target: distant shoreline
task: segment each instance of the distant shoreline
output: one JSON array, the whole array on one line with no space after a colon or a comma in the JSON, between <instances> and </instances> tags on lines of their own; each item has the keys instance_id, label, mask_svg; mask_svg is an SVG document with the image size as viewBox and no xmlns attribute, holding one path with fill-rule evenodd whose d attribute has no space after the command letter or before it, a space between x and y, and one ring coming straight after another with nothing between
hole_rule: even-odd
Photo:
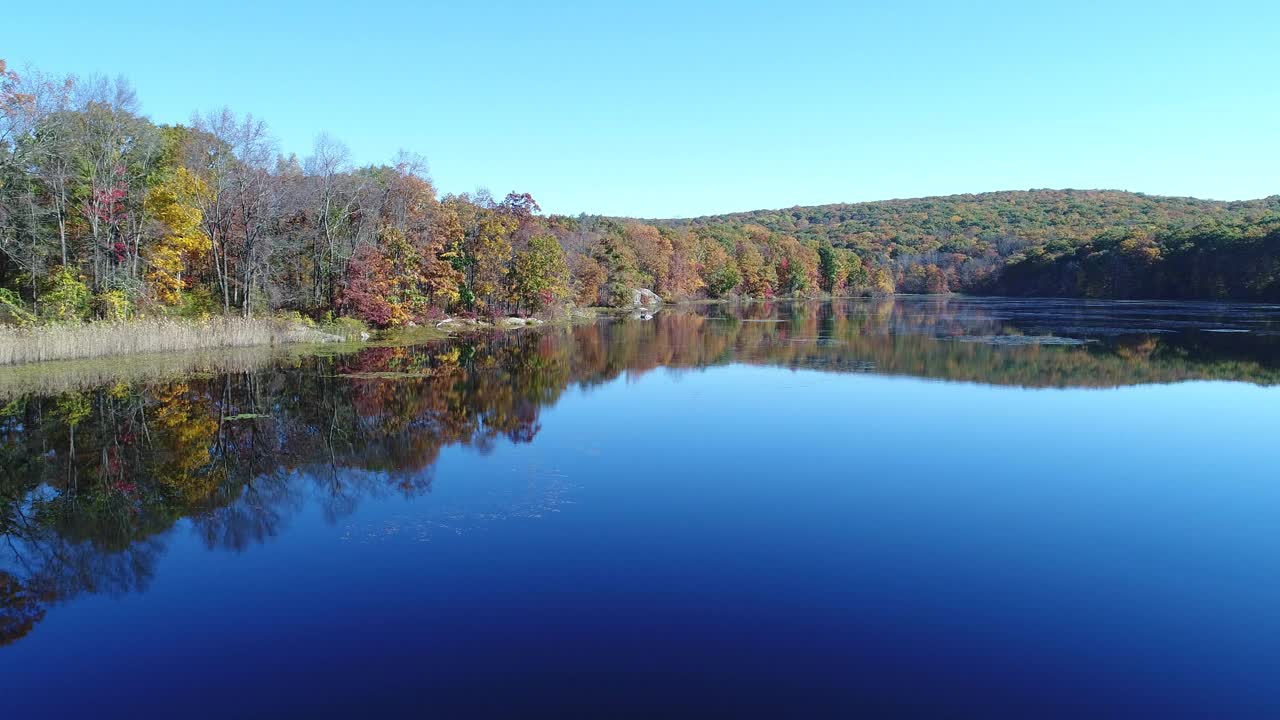
<instances>
[{"instance_id":1,"label":"distant shoreline","mask_svg":"<svg viewBox=\"0 0 1280 720\"><path fill-rule=\"evenodd\" d=\"M17 369L79 364L86 367L70 368L71 374L101 375L89 364L150 357L165 366L181 362L184 356L196 361L190 371L220 352L292 351L319 346L338 352L383 344L397 345L438 340L458 334L570 325L634 313L635 308L574 307L555 317L535 318L504 317L494 320L460 317L445 318L436 323L372 331L353 321L317 325L297 319L273 318L259 319L225 318L202 320L147 319L123 321L96 321L66 325L50 324L26 328L0 327L0 373L12 376ZM1175 303L1230 305L1275 305L1241 300L1142 298L1137 299L1048 297L958 293L898 293L881 295L789 296L768 298L742 297L683 300L665 303L658 307L674 308L716 305L751 305L771 302L790 303L819 303L837 300L882 300L897 297L939 297L1036 301ZM13 378L0 377L0 387ZM648 315L660 311L640 308Z\"/></svg>"}]
</instances>

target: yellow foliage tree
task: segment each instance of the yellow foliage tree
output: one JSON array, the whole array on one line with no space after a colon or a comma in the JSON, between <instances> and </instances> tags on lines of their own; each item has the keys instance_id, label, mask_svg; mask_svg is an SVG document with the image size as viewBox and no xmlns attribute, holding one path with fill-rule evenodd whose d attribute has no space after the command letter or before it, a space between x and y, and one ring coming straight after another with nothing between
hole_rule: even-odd
<instances>
[{"instance_id":1,"label":"yellow foliage tree","mask_svg":"<svg viewBox=\"0 0 1280 720\"><path fill-rule=\"evenodd\" d=\"M508 267L513 251L511 236L519 226L518 219L508 214L487 210L479 220L476 235L469 239L467 250L470 263L470 281L471 289L478 301L478 305L489 308L505 301L504 293Z\"/></svg>"},{"instance_id":2,"label":"yellow foliage tree","mask_svg":"<svg viewBox=\"0 0 1280 720\"><path fill-rule=\"evenodd\" d=\"M199 228L203 218L198 204L210 194L207 185L198 177L181 166L176 171L149 192L145 201L146 210L170 230L149 251L147 258L150 268L146 276L157 299L170 306L180 302L183 285L182 276L188 262L200 258L212 248L211 239Z\"/></svg>"}]
</instances>

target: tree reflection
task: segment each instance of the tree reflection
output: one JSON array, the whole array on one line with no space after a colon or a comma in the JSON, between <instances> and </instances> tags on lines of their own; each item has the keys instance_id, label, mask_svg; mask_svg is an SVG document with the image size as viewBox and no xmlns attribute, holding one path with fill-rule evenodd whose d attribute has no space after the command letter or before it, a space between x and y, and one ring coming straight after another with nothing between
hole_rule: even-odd
<instances>
[{"instance_id":1,"label":"tree reflection","mask_svg":"<svg viewBox=\"0 0 1280 720\"><path fill-rule=\"evenodd\" d=\"M0 571L0 647L13 643L30 633L34 626L44 618L47 611L45 605L37 595L14 575Z\"/></svg>"},{"instance_id":2,"label":"tree reflection","mask_svg":"<svg viewBox=\"0 0 1280 720\"><path fill-rule=\"evenodd\" d=\"M808 306L768 303L661 312L653 321L630 320L462 339L405 347L377 347L342 356L302 358L254 369L243 365L173 381L132 382L12 399L0 413L0 646L29 634L51 605L83 593L127 593L146 589L173 525L185 519L209 548L239 551L282 534L310 498L316 498L330 522L351 514L363 499L388 495L417 496L431 491L434 464L446 446L466 446L485 453L501 442L532 443L541 428L540 413L570 387L585 388L659 368L695 368L735 362L843 372L871 372L1032 387L1105 386L1208 378L1277 383L1277 335L1150 332L1103 326L1095 311L1067 305L1053 318L1006 305L937 298L911 301L847 301ZM1038 339L1063 328L1089 343L1047 344Z\"/></svg>"}]
</instances>

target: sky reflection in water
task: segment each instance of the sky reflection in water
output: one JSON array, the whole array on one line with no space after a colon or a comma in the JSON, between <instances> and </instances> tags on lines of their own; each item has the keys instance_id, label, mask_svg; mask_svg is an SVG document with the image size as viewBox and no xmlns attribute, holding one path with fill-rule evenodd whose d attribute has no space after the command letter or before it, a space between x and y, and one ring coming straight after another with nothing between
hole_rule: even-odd
<instances>
[{"instance_id":1,"label":"sky reflection in water","mask_svg":"<svg viewBox=\"0 0 1280 720\"><path fill-rule=\"evenodd\" d=\"M1 426L0 693L19 717L126 708L150 714L188 707L191 714L413 710L451 715L538 709L830 714L851 710L998 715L1270 715L1280 709L1280 611L1276 421L1280 420L1280 312L1256 306L902 298L892 300L667 310L651 321L622 321L321 358L259 360L151 382L86 380L70 372L22 383L41 394L7 393Z\"/></svg>"}]
</instances>

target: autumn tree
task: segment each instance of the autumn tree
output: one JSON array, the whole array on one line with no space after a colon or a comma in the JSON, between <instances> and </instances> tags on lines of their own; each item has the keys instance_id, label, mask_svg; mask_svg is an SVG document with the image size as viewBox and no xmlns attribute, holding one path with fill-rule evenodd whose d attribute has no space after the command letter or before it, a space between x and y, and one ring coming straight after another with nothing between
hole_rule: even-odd
<instances>
[{"instance_id":1,"label":"autumn tree","mask_svg":"<svg viewBox=\"0 0 1280 720\"><path fill-rule=\"evenodd\" d=\"M410 315L420 319L431 313L432 308L448 307L459 300L463 275L451 262L459 249L461 228L455 211L436 201L435 190L425 173L425 160L402 153L394 166L374 169L370 174L368 212L376 212L381 229L376 240L402 276L406 294L415 297Z\"/></svg>"},{"instance_id":2,"label":"autumn tree","mask_svg":"<svg viewBox=\"0 0 1280 720\"><path fill-rule=\"evenodd\" d=\"M275 148L263 122L248 114L242 118L225 109L195 117L186 149L186 166L195 172L209 189L201 198L202 229L210 240L215 281L225 313L238 306L245 315L251 314L250 298L263 281L270 254L265 239L271 226L275 187L268 172Z\"/></svg>"},{"instance_id":3,"label":"autumn tree","mask_svg":"<svg viewBox=\"0 0 1280 720\"><path fill-rule=\"evenodd\" d=\"M608 274L604 267L595 259L589 255L581 254L576 254L571 257L570 266L575 301L578 305L586 307L599 304L601 291L608 279Z\"/></svg>"},{"instance_id":4,"label":"autumn tree","mask_svg":"<svg viewBox=\"0 0 1280 720\"><path fill-rule=\"evenodd\" d=\"M466 261L468 288L478 307L495 311L507 301L506 293L508 269L513 250L511 236L519 226L519 216L496 208L480 208L474 230L463 245Z\"/></svg>"},{"instance_id":5,"label":"autumn tree","mask_svg":"<svg viewBox=\"0 0 1280 720\"><path fill-rule=\"evenodd\" d=\"M141 248L144 231L149 225L143 202L161 150L161 138L155 126L138 115L138 101L132 88L122 79L92 78L77 85L75 102L78 106L72 131L76 139L71 151L80 170L78 180L81 184L79 213L87 228L87 238L91 251L89 270L95 292L121 287L134 293L142 281Z\"/></svg>"},{"instance_id":6,"label":"autumn tree","mask_svg":"<svg viewBox=\"0 0 1280 720\"><path fill-rule=\"evenodd\" d=\"M850 292L861 292L865 290L870 280L866 267L859 256L849 251L842 251L839 257L842 279L840 285Z\"/></svg>"},{"instance_id":7,"label":"autumn tree","mask_svg":"<svg viewBox=\"0 0 1280 720\"><path fill-rule=\"evenodd\" d=\"M829 293L834 293L840 288L845 271L842 262L835 249L827 242L818 247L820 288Z\"/></svg>"},{"instance_id":8,"label":"autumn tree","mask_svg":"<svg viewBox=\"0 0 1280 720\"><path fill-rule=\"evenodd\" d=\"M72 149L75 136L70 127L75 117L70 111L74 77L56 78L33 71L20 76L0 61L0 260L6 261L24 276L26 289L33 299L38 295L39 284L53 264L67 266L73 257L70 226L76 215L74 193L80 173ZM0 262L0 282L8 273Z\"/></svg>"},{"instance_id":9,"label":"autumn tree","mask_svg":"<svg viewBox=\"0 0 1280 720\"><path fill-rule=\"evenodd\" d=\"M675 231L663 228L662 233L669 238L671 253L666 285L663 291L672 299L695 298L708 285L701 274L700 249L697 238L687 231Z\"/></svg>"},{"instance_id":10,"label":"autumn tree","mask_svg":"<svg viewBox=\"0 0 1280 720\"><path fill-rule=\"evenodd\" d=\"M201 227L202 217L200 206L207 202L208 188L200 178L183 167L179 167L150 190L146 199L146 207L154 219L166 228L147 254L149 269L146 277L159 301L167 305L179 304L184 285L183 274L189 262L203 257L211 249L212 243Z\"/></svg>"},{"instance_id":11,"label":"autumn tree","mask_svg":"<svg viewBox=\"0 0 1280 720\"><path fill-rule=\"evenodd\" d=\"M527 248L516 253L512 264L511 275L512 296L516 304L516 310L536 311L551 305L555 300L566 297L569 293L569 275L562 248L554 235L540 234L530 238Z\"/></svg>"},{"instance_id":12,"label":"autumn tree","mask_svg":"<svg viewBox=\"0 0 1280 720\"><path fill-rule=\"evenodd\" d=\"M674 253L671 240L652 225L632 222L625 226L623 240L630 248L635 258L638 270L642 276L641 283L656 290L660 294L670 295L672 290L669 283L672 259Z\"/></svg>"},{"instance_id":13,"label":"autumn tree","mask_svg":"<svg viewBox=\"0 0 1280 720\"><path fill-rule=\"evenodd\" d=\"M708 239L703 243L704 251L704 257L701 265L707 290L711 297L722 297L734 291L742 281L742 275L736 259L725 246L716 240Z\"/></svg>"},{"instance_id":14,"label":"autumn tree","mask_svg":"<svg viewBox=\"0 0 1280 720\"><path fill-rule=\"evenodd\" d=\"M738 249L737 266L742 278L741 284L745 294L754 297L773 297L777 280L774 268L766 263L759 249L753 244L745 243Z\"/></svg>"},{"instance_id":15,"label":"autumn tree","mask_svg":"<svg viewBox=\"0 0 1280 720\"><path fill-rule=\"evenodd\" d=\"M612 305L620 305L629 302L632 290L641 286L644 281L634 250L625 242L624 235L617 229L613 229L592 247L592 258L605 269L608 279L602 292L607 302Z\"/></svg>"}]
</instances>

